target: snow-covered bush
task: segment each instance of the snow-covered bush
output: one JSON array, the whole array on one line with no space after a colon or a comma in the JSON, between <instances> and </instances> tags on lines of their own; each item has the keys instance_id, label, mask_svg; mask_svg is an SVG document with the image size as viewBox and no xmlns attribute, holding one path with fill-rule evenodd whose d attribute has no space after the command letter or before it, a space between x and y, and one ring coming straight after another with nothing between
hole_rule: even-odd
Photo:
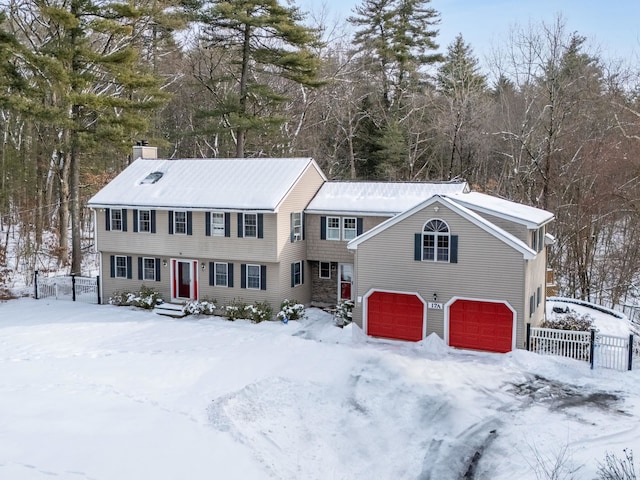
<instances>
[{"instance_id":1,"label":"snow-covered bush","mask_svg":"<svg viewBox=\"0 0 640 480\"><path fill-rule=\"evenodd\" d=\"M234 299L231 304L226 306L225 310L227 319L233 321L239 319L246 319L250 318L250 311L247 304L240 300Z\"/></svg>"},{"instance_id":2,"label":"snow-covered bush","mask_svg":"<svg viewBox=\"0 0 640 480\"><path fill-rule=\"evenodd\" d=\"M183 312L187 314L194 315L215 315L216 306L214 302L206 300L198 301L199 300L187 301L183 307Z\"/></svg>"},{"instance_id":3,"label":"snow-covered bush","mask_svg":"<svg viewBox=\"0 0 640 480\"><path fill-rule=\"evenodd\" d=\"M350 324L352 321L352 313L354 306L354 302L351 300L341 300L337 306L335 316L337 326L342 326Z\"/></svg>"},{"instance_id":4,"label":"snow-covered bush","mask_svg":"<svg viewBox=\"0 0 640 480\"><path fill-rule=\"evenodd\" d=\"M260 302L250 305L246 308L250 311L250 318L254 323L258 323L263 321L267 321L272 319L273 312L272 308L268 302L264 301Z\"/></svg>"},{"instance_id":5,"label":"snow-covered bush","mask_svg":"<svg viewBox=\"0 0 640 480\"><path fill-rule=\"evenodd\" d=\"M277 317L280 321L285 319L289 320L297 320L305 318L305 309L304 305L299 303L295 300L291 300L285 299L281 304L280 311L278 312Z\"/></svg>"},{"instance_id":6,"label":"snow-covered bush","mask_svg":"<svg viewBox=\"0 0 640 480\"><path fill-rule=\"evenodd\" d=\"M120 306L133 306L146 309L153 309L158 303L162 301L161 294L149 287L142 285L140 291L136 292L115 292L109 299L109 304Z\"/></svg>"},{"instance_id":7,"label":"snow-covered bush","mask_svg":"<svg viewBox=\"0 0 640 480\"><path fill-rule=\"evenodd\" d=\"M546 318L539 327L544 328L564 330L575 331L588 331L592 328L594 320L592 316L588 314L580 315L573 311L568 312L570 313L562 314L556 314Z\"/></svg>"}]
</instances>

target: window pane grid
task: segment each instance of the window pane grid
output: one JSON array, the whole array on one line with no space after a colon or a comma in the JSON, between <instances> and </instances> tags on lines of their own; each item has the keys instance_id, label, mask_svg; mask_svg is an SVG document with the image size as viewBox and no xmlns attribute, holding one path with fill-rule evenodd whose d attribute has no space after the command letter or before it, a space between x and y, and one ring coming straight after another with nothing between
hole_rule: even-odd
<instances>
[{"instance_id":1,"label":"window pane grid","mask_svg":"<svg viewBox=\"0 0 640 480\"><path fill-rule=\"evenodd\" d=\"M294 286L300 285L302 284L301 273L301 269L302 267L301 262L296 262L293 267L294 271L293 273L294 281Z\"/></svg>"},{"instance_id":2,"label":"window pane grid","mask_svg":"<svg viewBox=\"0 0 640 480\"><path fill-rule=\"evenodd\" d=\"M116 267L115 276L118 278L127 278L127 258L123 256L116 256L115 259Z\"/></svg>"},{"instance_id":3,"label":"window pane grid","mask_svg":"<svg viewBox=\"0 0 640 480\"><path fill-rule=\"evenodd\" d=\"M215 286L227 286L228 282L228 267L226 263L215 263Z\"/></svg>"},{"instance_id":4,"label":"window pane grid","mask_svg":"<svg viewBox=\"0 0 640 480\"><path fill-rule=\"evenodd\" d=\"M211 213L211 234L214 236L225 236L225 228L224 213Z\"/></svg>"},{"instance_id":5,"label":"window pane grid","mask_svg":"<svg viewBox=\"0 0 640 480\"><path fill-rule=\"evenodd\" d=\"M151 232L150 210L140 210L138 213L139 232Z\"/></svg>"},{"instance_id":6,"label":"window pane grid","mask_svg":"<svg viewBox=\"0 0 640 480\"><path fill-rule=\"evenodd\" d=\"M151 258L143 258L143 280L150 280L155 281L155 259Z\"/></svg>"},{"instance_id":7,"label":"window pane grid","mask_svg":"<svg viewBox=\"0 0 640 480\"><path fill-rule=\"evenodd\" d=\"M326 238L329 240L340 240L340 219L337 217L327 217L327 233Z\"/></svg>"},{"instance_id":8,"label":"window pane grid","mask_svg":"<svg viewBox=\"0 0 640 480\"><path fill-rule=\"evenodd\" d=\"M423 230L423 260L449 262L449 248L450 244L449 227L444 221L437 219L433 219L426 223Z\"/></svg>"},{"instance_id":9,"label":"window pane grid","mask_svg":"<svg viewBox=\"0 0 640 480\"><path fill-rule=\"evenodd\" d=\"M351 240L356 237L357 230L356 227L356 218L343 218L343 240Z\"/></svg>"},{"instance_id":10,"label":"window pane grid","mask_svg":"<svg viewBox=\"0 0 640 480\"><path fill-rule=\"evenodd\" d=\"M122 210L118 209L112 209L111 212L111 227L110 225L111 230L115 230L120 231L122 230Z\"/></svg>"},{"instance_id":11,"label":"window pane grid","mask_svg":"<svg viewBox=\"0 0 640 480\"><path fill-rule=\"evenodd\" d=\"M252 289L260 289L260 266L256 265L247 265L247 288Z\"/></svg>"},{"instance_id":12,"label":"window pane grid","mask_svg":"<svg viewBox=\"0 0 640 480\"><path fill-rule=\"evenodd\" d=\"M187 234L187 229L186 212L174 212L174 232L177 234Z\"/></svg>"},{"instance_id":13,"label":"window pane grid","mask_svg":"<svg viewBox=\"0 0 640 480\"><path fill-rule=\"evenodd\" d=\"M244 237L257 237L257 214L244 214Z\"/></svg>"}]
</instances>

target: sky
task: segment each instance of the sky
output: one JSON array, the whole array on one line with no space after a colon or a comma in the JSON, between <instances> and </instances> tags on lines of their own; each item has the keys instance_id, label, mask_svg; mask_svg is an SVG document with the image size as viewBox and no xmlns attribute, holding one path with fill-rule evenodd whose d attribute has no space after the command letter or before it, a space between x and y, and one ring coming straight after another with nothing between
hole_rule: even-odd
<instances>
[{"instance_id":1,"label":"sky","mask_svg":"<svg viewBox=\"0 0 640 480\"><path fill-rule=\"evenodd\" d=\"M373 479L455 479L470 471L476 479L504 480L549 478L556 459L565 458L554 478L594 478L607 453L622 457L624 447L637 454L640 450L640 368L629 372L590 367L586 362L522 351L499 354L450 349L435 333L418 343L368 339L353 324L342 329L334 326L331 314L310 308L304 321L250 323L205 316L174 319L135 309L60 300L23 298L0 303L0 478L15 480L65 479L70 480L164 480ZM628 335L629 322L592 310L599 330Z\"/></svg>"},{"instance_id":2,"label":"sky","mask_svg":"<svg viewBox=\"0 0 640 480\"><path fill-rule=\"evenodd\" d=\"M640 0L432 0L430 6L441 14L438 39L441 53L446 53L446 47L453 41L457 34L462 33L464 40L471 45L477 57L483 61L495 45L507 40L509 32L515 24L524 27L530 23L553 22L559 13L566 21L567 32L576 32L586 37L592 47L602 52L603 57L613 60L620 59L638 62L640 58ZM297 0L300 7L305 11L318 9L321 4L325 4L333 18L346 18L361 0Z\"/></svg>"}]
</instances>

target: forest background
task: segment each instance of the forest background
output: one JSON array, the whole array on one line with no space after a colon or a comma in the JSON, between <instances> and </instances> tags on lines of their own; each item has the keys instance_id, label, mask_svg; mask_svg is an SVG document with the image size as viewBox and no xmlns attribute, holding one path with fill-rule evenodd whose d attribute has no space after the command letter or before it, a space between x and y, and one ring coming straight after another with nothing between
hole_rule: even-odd
<instances>
[{"instance_id":1,"label":"forest background","mask_svg":"<svg viewBox=\"0 0 640 480\"><path fill-rule=\"evenodd\" d=\"M314 157L330 179L360 180L429 181L466 180L476 190L553 211L557 218L548 229L556 240L548 255L561 294L613 306L638 305L640 295L640 66L637 57L615 62L602 56L559 15L553 22L514 26L482 66L462 33L447 46L438 45L439 14L427 0L362 0L345 21L329 20L330 15L307 15L293 3L274 0L0 0L0 127L3 135L0 156L0 286L10 287L19 271L28 285L35 270L85 273L93 246L93 218L85 202L131 162L131 146L143 140L158 147L162 158L213 157Z\"/></svg>"}]
</instances>

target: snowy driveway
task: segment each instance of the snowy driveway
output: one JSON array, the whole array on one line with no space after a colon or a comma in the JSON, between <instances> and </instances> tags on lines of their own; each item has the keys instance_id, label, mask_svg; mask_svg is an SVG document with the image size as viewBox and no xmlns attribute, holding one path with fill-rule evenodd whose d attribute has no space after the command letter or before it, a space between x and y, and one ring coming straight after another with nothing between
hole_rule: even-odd
<instances>
[{"instance_id":1,"label":"snowy driveway","mask_svg":"<svg viewBox=\"0 0 640 480\"><path fill-rule=\"evenodd\" d=\"M581 476L591 479L607 451L620 454L625 447L640 452L640 380L635 372L590 371L586 364L519 351L504 355L449 350L432 337L419 344L364 342L359 332L331 326L331 317L317 310L308 311L310 318L300 322L255 324L212 318L174 320L124 308L24 299L0 304L0 478L14 480L55 478L108 480L147 479L434 479L536 479L535 473L564 450L570 464L581 469Z\"/></svg>"}]
</instances>

